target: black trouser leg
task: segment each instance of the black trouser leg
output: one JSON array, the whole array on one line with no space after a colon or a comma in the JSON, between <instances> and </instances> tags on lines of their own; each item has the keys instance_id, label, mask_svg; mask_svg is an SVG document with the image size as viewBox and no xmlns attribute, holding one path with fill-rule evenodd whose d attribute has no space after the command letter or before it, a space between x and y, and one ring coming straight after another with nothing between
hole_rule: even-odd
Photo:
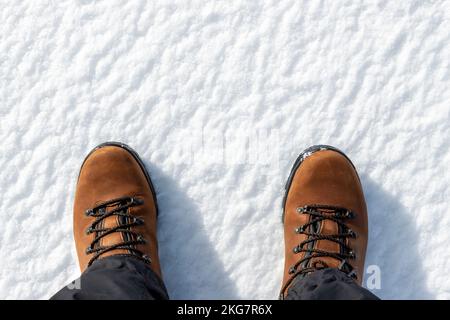
<instances>
[{"instance_id":1,"label":"black trouser leg","mask_svg":"<svg viewBox=\"0 0 450 320\"><path fill-rule=\"evenodd\" d=\"M95 261L73 284L63 288L50 299L55 300L93 300L98 299L121 300L127 300L131 299L140 300L162 300L169 299L167 291L161 279L143 262L135 258L124 256L113 256Z\"/></svg>"},{"instance_id":2,"label":"black trouser leg","mask_svg":"<svg viewBox=\"0 0 450 320\"><path fill-rule=\"evenodd\" d=\"M313 272L302 278L298 277L294 280L294 284L290 288L284 300L376 300L380 299L366 289L360 286L352 279L344 273L336 269L328 268Z\"/></svg>"}]
</instances>

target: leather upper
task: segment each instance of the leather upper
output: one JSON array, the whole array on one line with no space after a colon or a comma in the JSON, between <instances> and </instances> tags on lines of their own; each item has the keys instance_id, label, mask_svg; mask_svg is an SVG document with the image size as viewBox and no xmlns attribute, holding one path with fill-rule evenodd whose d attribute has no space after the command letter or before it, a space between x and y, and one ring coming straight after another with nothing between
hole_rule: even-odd
<instances>
[{"instance_id":1,"label":"leather upper","mask_svg":"<svg viewBox=\"0 0 450 320\"><path fill-rule=\"evenodd\" d=\"M347 208L356 214L353 219L343 220L348 227L356 233L356 238L345 238L346 243L354 252L357 258L348 260L357 275L357 282L361 285L364 272L364 265L368 232L367 209L361 184L356 171L350 161L342 154L333 150L321 150L312 153L305 158L294 174L290 187L287 192L287 196L284 213L285 255L285 264L283 282L283 287L292 276L289 272L290 267L305 256L303 252L295 254L292 249L308 238L306 234L299 234L295 232L296 228L307 223L312 217L307 214L298 214L297 209L304 206L316 204L321 205L328 205ZM340 231L336 222L328 220L320 222L320 227L317 233L324 235L338 234ZM340 244L327 240L318 240L314 243L314 248L330 252L340 253ZM341 262L333 257L311 258L309 265L319 260L325 262L329 267L338 268Z\"/></svg>"},{"instance_id":2,"label":"leather upper","mask_svg":"<svg viewBox=\"0 0 450 320\"><path fill-rule=\"evenodd\" d=\"M81 169L77 184L74 205L74 233L80 268L82 272L87 268L89 260L92 258L92 254L87 254L86 250L91 244L97 233L86 234L86 231L95 219L95 217L85 215L86 210L91 209L104 202L123 197L135 197L143 200L143 205L129 208L127 213L133 216L139 217L144 221L143 225L131 227L135 233L143 236L147 243L136 245L136 248L151 259L150 267L161 277L156 234L157 211L153 193L145 174L139 163L129 151L121 147L107 145L94 150L86 159ZM109 246L125 241L126 234L121 232L114 232L102 237L98 245ZM99 227L110 228L117 226L120 218L114 215L104 219ZM128 249L116 249L105 253L99 257L100 259L111 255L130 254ZM105 210L114 210L113 205Z\"/></svg>"}]
</instances>

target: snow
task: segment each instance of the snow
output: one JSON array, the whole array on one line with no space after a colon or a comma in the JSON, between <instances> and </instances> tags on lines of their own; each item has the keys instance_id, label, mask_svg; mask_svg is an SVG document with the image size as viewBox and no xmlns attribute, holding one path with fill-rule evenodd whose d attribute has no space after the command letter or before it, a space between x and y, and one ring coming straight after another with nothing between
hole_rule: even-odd
<instances>
[{"instance_id":1,"label":"snow","mask_svg":"<svg viewBox=\"0 0 450 320\"><path fill-rule=\"evenodd\" d=\"M366 266L377 265L381 271L381 288L372 291L383 299L450 298L450 251L447 243L450 239L450 107L450 2L435 0L374 1L240 0L210 1L80 0L42 1L0 0L0 219L0 299L46 299L79 274L72 234L72 208L76 178L82 161L91 148L104 141L117 140L131 145L142 156L154 179L161 208L159 226L160 252L165 282L172 298L277 299L283 269L283 232L280 220L284 183L298 154L312 144L331 144L345 151L357 166L365 189L370 214L370 240Z\"/></svg>"}]
</instances>

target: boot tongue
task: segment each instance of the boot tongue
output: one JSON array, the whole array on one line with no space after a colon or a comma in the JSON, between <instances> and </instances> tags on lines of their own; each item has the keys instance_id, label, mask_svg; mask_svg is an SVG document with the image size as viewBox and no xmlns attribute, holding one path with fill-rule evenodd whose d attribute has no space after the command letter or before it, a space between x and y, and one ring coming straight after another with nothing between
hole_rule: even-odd
<instances>
[{"instance_id":1,"label":"boot tongue","mask_svg":"<svg viewBox=\"0 0 450 320\"><path fill-rule=\"evenodd\" d=\"M127 240L127 234L117 231L118 232L113 232L101 238L100 244L102 247L106 247L122 243ZM102 224L102 229L109 229L114 228L125 223L127 218L115 215L104 218ZM130 250L124 249L115 249L104 253L99 257L105 257L120 254L128 254ZM112 210L117 209L118 205L115 205L106 207L106 212L110 212Z\"/></svg>"},{"instance_id":2,"label":"boot tongue","mask_svg":"<svg viewBox=\"0 0 450 320\"><path fill-rule=\"evenodd\" d=\"M340 233L339 226L336 222L326 219L312 226L312 232L316 233L320 235L336 235ZM330 257L318 257L316 258L312 258L309 263L310 266L320 266L334 268L338 268L342 262L337 259ZM341 250L340 246L338 243L328 240L317 240L315 243L315 248L318 250L326 251L326 252L339 254ZM332 216L335 213L322 211L323 214Z\"/></svg>"}]
</instances>

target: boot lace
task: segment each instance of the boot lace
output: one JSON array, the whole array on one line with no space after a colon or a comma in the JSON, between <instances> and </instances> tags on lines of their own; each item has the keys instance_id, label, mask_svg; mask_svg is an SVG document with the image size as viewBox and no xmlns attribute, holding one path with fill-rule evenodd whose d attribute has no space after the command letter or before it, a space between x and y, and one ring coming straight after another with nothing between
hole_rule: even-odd
<instances>
[{"instance_id":1,"label":"boot lace","mask_svg":"<svg viewBox=\"0 0 450 320\"><path fill-rule=\"evenodd\" d=\"M120 249L125 249L129 251L131 255L149 264L151 263L150 257L144 254L135 246L148 243L141 235L131 229L131 227L143 225L145 221L140 217L133 216L129 212L129 208L143 205L144 201L141 199L133 197L122 197L101 203L93 208L86 210L85 215L96 218L86 231L86 235L94 233L96 235L94 239L86 250L86 255L94 254L88 263L89 266L102 255L113 250ZM108 246L100 246L100 240L113 232L122 232L124 241ZM102 226L103 220L111 216L117 216L118 225L111 228L106 228ZM115 207L109 211L105 209L108 207Z\"/></svg>"},{"instance_id":2,"label":"boot lace","mask_svg":"<svg viewBox=\"0 0 450 320\"><path fill-rule=\"evenodd\" d=\"M285 290L298 275L305 275L312 272L329 267L324 261L319 259L310 264L310 260L315 258L330 257L340 261L339 269L351 277L357 280L357 275L348 260L357 258L354 252L347 244L347 238L356 238L356 233L345 225L344 221L350 219L354 219L355 213L345 208L326 205L309 205L297 208L297 213L310 215L309 221L295 229L295 233L307 235L307 239L303 241L297 246L293 248L293 254L305 253L304 257L291 266L289 270L290 278L282 289L283 294ZM319 223L326 220L334 221L338 226L339 233L328 235L320 234L319 231L314 229ZM330 252L314 248L314 244L320 240L326 240L334 242L340 245L340 252Z\"/></svg>"}]
</instances>

